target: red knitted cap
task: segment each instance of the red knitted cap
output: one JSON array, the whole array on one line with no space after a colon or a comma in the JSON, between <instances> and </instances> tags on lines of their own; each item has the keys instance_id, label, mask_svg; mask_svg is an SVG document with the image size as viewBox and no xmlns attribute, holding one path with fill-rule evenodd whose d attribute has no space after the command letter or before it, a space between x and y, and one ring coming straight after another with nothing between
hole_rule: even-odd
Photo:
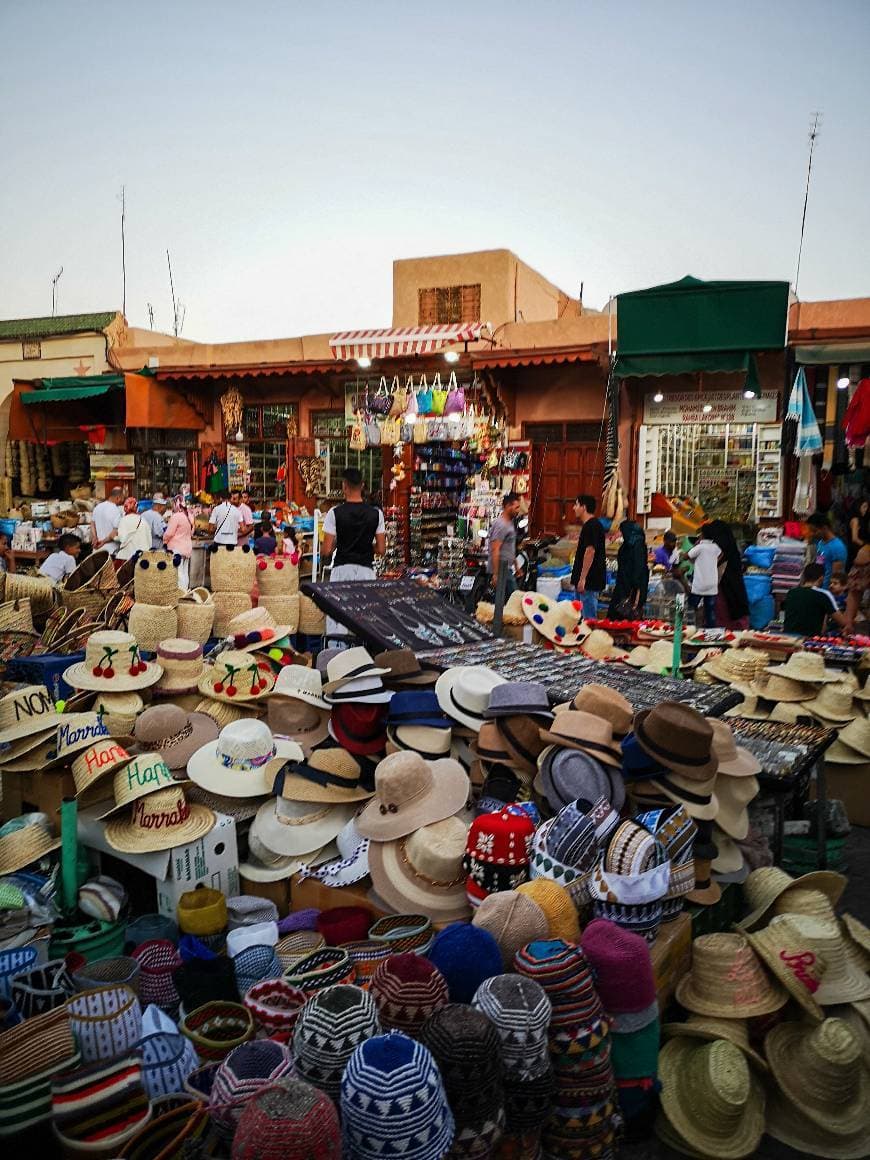
<instances>
[{"instance_id":1,"label":"red knitted cap","mask_svg":"<svg viewBox=\"0 0 870 1160\"><path fill-rule=\"evenodd\" d=\"M656 988L649 947L644 937L605 919L594 919L584 930L580 940L582 949L594 971L596 988L605 1011L611 1014L637 1013L647 1008L656 1000Z\"/></svg>"},{"instance_id":2,"label":"red knitted cap","mask_svg":"<svg viewBox=\"0 0 870 1160\"><path fill-rule=\"evenodd\" d=\"M413 953L402 953L389 956L376 970L370 983L370 992L378 1007L381 1023L384 1030L399 1030L416 1037L428 1017L449 1002L449 996L447 984L441 973L428 959Z\"/></svg>"},{"instance_id":3,"label":"red knitted cap","mask_svg":"<svg viewBox=\"0 0 870 1160\"><path fill-rule=\"evenodd\" d=\"M367 908L356 906L347 906L321 911L317 919L317 931L324 936L327 945L338 946L367 939L368 931L374 920L371 912Z\"/></svg>"},{"instance_id":4,"label":"red knitted cap","mask_svg":"<svg viewBox=\"0 0 870 1160\"><path fill-rule=\"evenodd\" d=\"M469 830L466 846L467 854L481 862L503 866L524 866L529 864L533 836L535 832L535 824L525 810L508 807L498 812L486 813L475 818Z\"/></svg>"}]
</instances>

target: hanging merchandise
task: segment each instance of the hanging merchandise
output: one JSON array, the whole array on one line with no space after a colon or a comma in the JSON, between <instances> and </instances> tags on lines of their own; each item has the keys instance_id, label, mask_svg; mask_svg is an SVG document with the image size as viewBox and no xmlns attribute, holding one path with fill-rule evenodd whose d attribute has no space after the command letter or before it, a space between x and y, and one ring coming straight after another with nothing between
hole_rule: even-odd
<instances>
[{"instance_id":1,"label":"hanging merchandise","mask_svg":"<svg viewBox=\"0 0 870 1160\"><path fill-rule=\"evenodd\" d=\"M444 415L460 415L464 412L466 403L464 389L459 386L457 380L455 371L451 371L450 377L448 383L448 390L444 408Z\"/></svg>"},{"instance_id":2,"label":"hanging merchandise","mask_svg":"<svg viewBox=\"0 0 870 1160\"><path fill-rule=\"evenodd\" d=\"M391 407L389 412L389 416L400 420L406 414L408 403L408 391L400 386L398 376L394 376L391 387L392 395Z\"/></svg>"},{"instance_id":3,"label":"hanging merchandise","mask_svg":"<svg viewBox=\"0 0 870 1160\"><path fill-rule=\"evenodd\" d=\"M432 391L429 387L426 375L422 373L420 378L419 387L416 396L417 413L421 416L431 414L433 409L432 400Z\"/></svg>"},{"instance_id":4,"label":"hanging merchandise","mask_svg":"<svg viewBox=\"0 0 870 1160\"><path fill-rule=\"evenodd\" d=\"M366 449L366 435L362 413L357 412L351 430L349 442L349 446L351 450L362 451Z\"/></svg>"},{"instance_id":5,"label":"hanging merchandise","mask_svg":"<svg viewBox=\"0 0 870 1160\"><path fill-rule=\"evenodd\" d=\"M419 407L416 393L414 389L413 377L409 375L406 381L405 392L405 415L409 417L416 416L419 412Z\"/></svg>"},{"instance_id":6,"label":"hanging merchandise","mask_svg":"<svg viewBox=\"0 0 870 1160\"><path fill-rule=\"evenodd\" d=\"M809 396L804 368L800 367L797 372L788 404L786 423L795 434L794 454L799 457L798 478L792 507L796 515L808 515L815 507L815 475L812 464L812 457L822 451L822 438Z\"/></svg>"},{"instance_id":7,"label":"hanging merchandise","mask_svg":"<svg viewBox=\"0 0 870 1160\"><path fill-rule=\"evenodd\" d=\"M433 414L443 416L447 398L447 392L442 386L440 372L436 372L433 381L431 396L431 409Z\"/></svg>"},{"instance_id":8,"label":"hanging merchandise","mask_svg":"<svg viewBox=\"0 0 870 1160\"><path fill-rule=\"evenodd\" d=\"M373 415L384 416L390 413L393 402L393 398L388 389L385 376L381 376L378 388L374 395L367 399L367 410Z\"/></svg>"},{"instance_id":9,"label":"hanging merchandise","mask_svg":"<svg viewBox=\"0 0 870 1160\"><path fill-rule=\"evenodd\" d=\"M843 419L842 426L846 434L846 442L849 447L863 448L867 439L870 435L870 378L863 378L858 382L853 395L849 402Z\"/></svg>"},{"instance_id":10,"label":"hanging merchandise","mask_svg":"<svg viewBox=\"0 0 870 1160\"><path fill-rule=\"evenodd\" d=\"M242 424L244 404L242 397L237 388L231 386L220 398L220 403L223 420L224 430L228 437L242 430Z\"/></svg>"}]
</instances>

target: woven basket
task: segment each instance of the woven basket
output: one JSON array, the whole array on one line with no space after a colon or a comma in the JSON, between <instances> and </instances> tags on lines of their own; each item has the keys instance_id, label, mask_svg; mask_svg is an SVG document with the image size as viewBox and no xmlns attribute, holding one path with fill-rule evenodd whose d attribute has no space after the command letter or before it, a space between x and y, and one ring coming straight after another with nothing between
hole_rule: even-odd
<instances>
[{"instance_id":1,"label":"woven basket","mask_svg":"<svg viewBox=\"0 0 870 1160\"><path fill-rule=\"evenodd\" d=\"M0 951L0 998L11 999L11 983L14 976L19 975L32 969L36 963L38 955L37 949L32 945Z\"/></svg>"},{"instance_id":2,"label":"woven basket","mask_svg":"<svg viewBox=\"0 0 870 1160\"><path fill-rule=\"evenodd\" d=\"M298 593L299 589L299 573L298 566L291 563L289 559L282 557L259 557L256 562L256 580L260 596L286 596Z\"/></svg>"},{"instance_id":3,"label":"woven basket","mask_svg":"<svg viewBox=\"0 0 870 1160\"><path fill-rule=\"evenodd\" d=\"M310 930L303 930L290 933L279 940L275 947L276 954L282 965L284 974L297 962L311 953L322 948L326 945L324 936L318 932Z\"/></svg>"},{"instance_id":4,"label":"woven basket","mask_svg":"<svg viewBox=\"0 0 870 1160\"><path fill-rule=\"evenodd\" d=\"M67 970L64 959L55 959L13 977L10 989L12 1002L25 1020L54 1009L64 1004L75 990L73 982Z\"/></svg>"},{"instance_id":5,"label":"woven basket","mask_svg":"<svg viewBox=\"0 0 870 1160\"><path fill-rule=\"evenodd\" d=\"M178 629L179 634L183 639L195 641L200 644L205 644L211 637L214 625L216 609L212 600L206 603L185 598L180 601L177 607Z\"/></svg>"},{"instance_id":6,"label":"woven basket","mask_svg":"<svg viewBox=\"0 0 870 1160\"><path fill-rule=\"evenodd\" d=\"M240 1004L224 1002L209 1002L186 1015L180 1026L181 1032L191 1040L201 1060L205 1062L219 1062L234 1048L254 1037L254 1022L250 1011Z\"/></svg>"},{"instance_id":7,"label":"woven basket","mask_svg":"<svg viewBox=\"0 0 870 1160\"><path fill-rule=\"evenodd\" d=\"M268 611L279 625L288 625L290 634L297 632L299 626L300 604L299 593L292 595L260 595L258 605Z\"/></svg>"},{"instance_id":8,"label":"woven basket","mask_svg":"<svg viewBox=\"0 0 870 1160\"><path fill-rule=\"evenodd\" d=\"M133 949L132 956L140 966L139 991L143 1004L147 1005L152 1003L171 1014L177 1011L180 999L172 974L175 969L182 965L182 960L175 945L164 939L156 939L144 943Z\"/></svg>"},{"instance_id":9,"label":"woven basket","mask_svg":"<svg viewBox=\"0 0 870 1160\"><path fill-rule=\"evenodd\" d=\"M76 591L85 587L98 591L110 592L118 588L119 584L114 566L113 558L107 551L99 550L92 553L76 567L74 571L67 577L64 587L67 591Z\"/></svg>"},{"instance_id":10,"label":"woven basket","mask_svg":"<svg viewBox=\"0 0 870 1160\"><path fill-rule=\"evenodd\" d=\"M94 620L101 616L106 606L107 596L103 592L85 587L71 591L64 589L60 589L60 600L63 607L69 610L84 610L89 620Z\"/></svg>"},{"instance_id":11,"label":"woven basket","mask_svg":"<svg viewBox=\"0 0 870 1160\"><path fill-rule=\"evenodd\" d=\"M152 1099L152 1120L124 1144L124 1160L169 1160L198 1152L198 1142L205 1134L209 1126L208 1113L200 1101L191 1099L188 1093L182 1092Z\"/></svg>"},{"instance_id":12,"label":"woven basket","mask_svg":"<svg viewBox=\"0 0 870 1160\"><path fill-rule=\"evenodd\" d=\"M244 998L244 1004L251 1012L258 1029L264 1032L267 1037L279 1032L292 1032L306 999L305 992L290 985L284 978L274 978L260 981L250 987Z\"/></svg>"},{"instance_id":13,"label":"woven basket","mask_svg":"<svg viewBox=\"0 0 870 1160\"><path fill-rule=\"evenodd\" d=\"M326 620L325 616L310 597L300 593L299 600L300 602L298 632L308 635L322 635L326 628Z\"/></svg>"},{"instance_id":14,"label":"woven basket","mask_svg":"<svg viewBox=\"0 0 870 1160\"><path fill-rule=\"evenodd\" d=\"M134 590L135 600L139 603L171 607L176 607L181 597L182 593L178 585L178 558L167 551L145 551L137 559L134 570Z\"/></svg>"},{"instance_id":15,"label":"woven basket","mask_svg":"<svg viewBox=\"0 0 870 1160\"><path fill-rule=\"evenodd\" d=\"M0 631L33 632L34 628L32 617L30 598L23 598L18 600L5 602L0 605Z\"/></svg>"},{"instance_id":16,"label":"woven basket","mask_svg":"<svg viewBox=\"0 0 870 1160\"><path fill-rule=\"evenodd\" d=\"M318 991L335 984L353 984L355 980L355 969L349 954L345 948L326 946L297 961L283 976L291 985L300 989L309 997Z\"/></svg>"},{"instance_id":17,"label":"woven basket","mask_svg":"<svg viewBox=\"0 0 870 1160\"><path fill-rule=\"evenodd\" d=\"M147 652L156 652L158 644L164 640L178 637L177 613L174 607L135 603L130 612L128 621L129 631L136 639L141 649Z\"/></svg>"},{"instance_id":18,"label":"woven basket","mask_svg":"<svg viewBox=\"0 0 870 1160\"><path fill-rule=\"evenodd\" d=\"M92 1063L109 1060L132 1050L141 1037L142 1027L142 1012L138 998L129 987L122 985L87 990L67 1000L70 1025L79 1043L83 1062Z\"/></svg>"},{"instance_id":19,"label":"woven basket","mask_svg":"<svg viewBox=\"0 0 870 1160\"><path fill-rule=\"evenodd\" d=\"M76 988L81 991L97 988L108 985L127 985L138 997L140 965L137 960L126 956L118 956L92 962L74 971L72 978Z\"/></svg>"},{"instance_id":20,"label":"woven basket","mask_svg":"<svg viewBox=\"0 0 870 1160\"><path fill-rule=\"evenodd\" d=\"M213 596L215 613L213 628L213 632L216 637L222 637L227 635L229 631L229 625L233 618L243 612L250 611L252 604L251 597L247 592L239 591L214 591Z\"/></svg>"},{"instance_id":21,"label":"woven basket","mask_svg":"<svg viewBox=\"0 0 870 1160\"><path fill-rule=\"evenodd\" d=\"M164 1030L142 1037L138 1046L142 1061L143 1082L150 1099L181 1092L188 1077L198 1066L196 1051L191 1041L180 1033L173 1034Z\"/></svg>"},{"instance_id":22,"label":"woven basket","mask_svg":"<svg viewBox=\"0 0 870 1160\"><path fill-rule=\"evenodd\" d=\"M209 555L211 592L251 592L256 578L256 557L248 545L229 546L225 545L213 545Z\"/></svg>"},{"instance_id":23,"label":"woven basket","mask_svg":"<svg viewBox=\"0 0 870 1160\"><path fill-rule=\"evenodd\" d=\"M52 581L43 577L22 575L18 573L7 573L4 596L7 601L14 601L26 598L30 599L32 613L37 615L50 612L56 601L56 590Z\"/></svg>"}]
</instances>

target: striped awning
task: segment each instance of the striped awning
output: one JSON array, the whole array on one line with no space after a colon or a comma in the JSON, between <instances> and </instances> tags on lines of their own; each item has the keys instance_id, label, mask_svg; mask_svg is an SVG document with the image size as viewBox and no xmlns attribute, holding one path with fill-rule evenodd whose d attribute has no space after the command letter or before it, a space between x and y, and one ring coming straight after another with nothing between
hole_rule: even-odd
<instances>
[{"instance_id":1,"label":"striped awning","mask_svg":"<svg viewBox=\"0 0 870 1160\"><path fill-rule=\"evenodd\" d=\"M459 324L441 324L414 327L358 330L343 332L333 335L328 341L336 359L380 358L433 353L454 343L478 341L485 324L479 323L463 323Z\"/></svg>"}]
</instances>

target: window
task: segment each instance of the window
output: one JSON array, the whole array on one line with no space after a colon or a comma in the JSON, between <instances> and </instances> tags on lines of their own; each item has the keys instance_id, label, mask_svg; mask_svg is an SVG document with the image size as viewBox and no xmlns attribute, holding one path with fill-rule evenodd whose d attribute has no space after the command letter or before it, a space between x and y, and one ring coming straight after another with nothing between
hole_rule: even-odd
<instances>
[{"instance_id":1,"label":"window","mask_svg":"<svg viewBox=\"0 0 870 1160\"><path fill-rule=\"evenodd\" d=\"M40 359L42 357L41 348L41 342L37 340L26 340L22 342L22 356L24 360Z\"/></svg>"},{"instance_id":2,"label":"window","mask_svg":"<svg viewBox=\"0 0 870 1160\"><path fill-rule=\"evenodd\" d=\"M418 292L418 323L423 325L479 322L481 310L481 288L479 284L421 289Z\"/></svg>"},{"instance_id":3,"label":"window","mask_svg":"<svg viewBox=\"0 0 870 1160\"><path fill-rule=\"evenodd\" d=\"M311 418L311 431L314 438L320 441L320 450L328 449L327 494L329 498L340 498L342 474L347 467L355 467L361 469L365 489L369 497L376 502L381 502L382 478L382 455L379 447L358 451L349 448L349 433L343 411L313 412Z\"/></svg>"},{"instance_id":4,"label":"window","mask_svg":"<svg viewBox=\"0 0 870 1160\"><path fill-rule=\"evenodd\" d=\"M286 440L288 420L292 417L298 422L298 404L283 403L245 406L243 410L242 429L246 440L266 439L271 440Z\"/></svg>"},{"instance_id":5,"label":"window","mask_svg":"<svg viewBox=\"0 0 870 1160\"><path fill-rule=\"evenodd\" d=\"M298 405L293 403L247 405L243 410L242 423L249 477L249 489L256 501L286 497L285 483L276 481L276 473L286 462L288 420L292 417L298 422Z\"/></svg>"}]
</instances>

